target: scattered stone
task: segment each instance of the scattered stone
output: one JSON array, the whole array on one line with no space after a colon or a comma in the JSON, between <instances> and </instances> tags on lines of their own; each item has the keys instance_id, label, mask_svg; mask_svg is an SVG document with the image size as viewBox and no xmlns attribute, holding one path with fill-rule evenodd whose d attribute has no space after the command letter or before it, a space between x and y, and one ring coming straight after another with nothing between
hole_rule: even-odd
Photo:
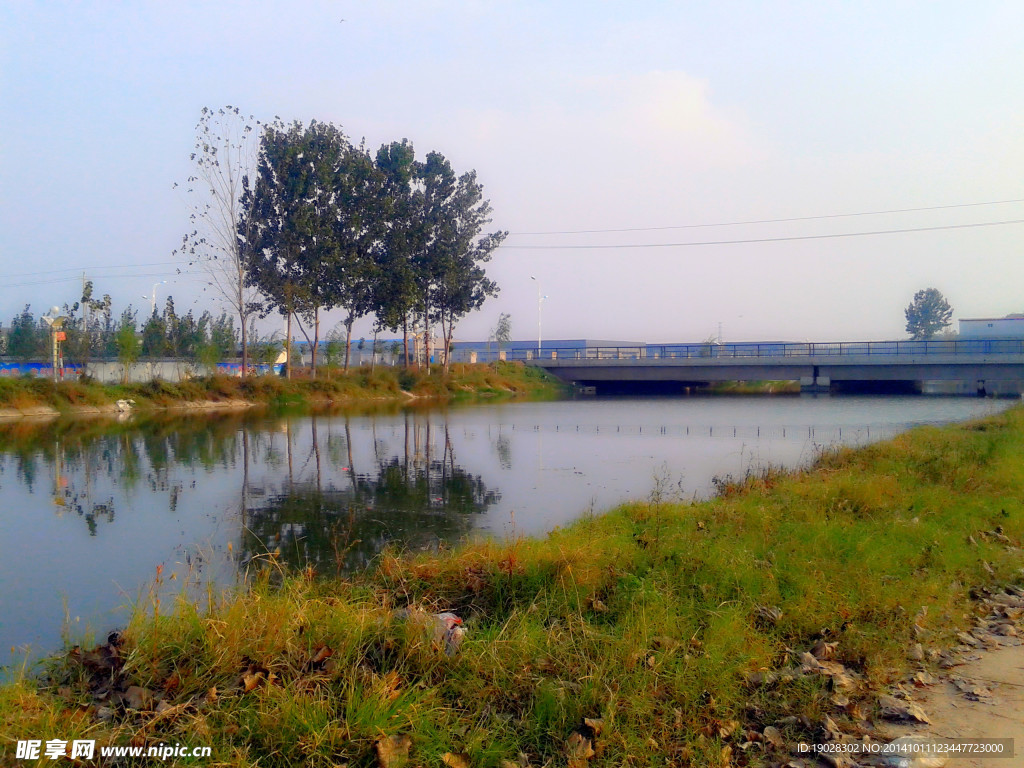
<instances>
[{"instance_id":1,"label":"scattered stone","mask_svg":"<svg viewBox=\"0 0 1024 768\"><path fill-rule=\"evenodd\" d=\"M925 657L923 646L918 642L910 647L907 654L908 659L915 661L923 661Z\"/></svg>"},{"instance_id":2,"label":"scattered stone","mask_svg":"<svg viewBox=\"0 0 1024 768\"><path fill-rule=\"evenodd\" d=\"M960 693L964 694L965 698L972 701L984 701L990 699L993 695L991 689L985 686L977 684L973 681L955 676L950 680Z\"/></svg>"},{"instance_id":3,"label":"scattered stone","mask_svg":"<svg viewBox=\"0 0 1024 768\"><path fill-rule=\"evenodd\" d=\"M823 722L823 728L828 740L831 741L837 741L842 739L844 735L832 718L826 715Z\"/></svg>"},{"instance_id":4,"label":"scattered stone","mask_svg":"<svg viewBox=\"0 0 1024 768\"><path fill-rule=\"evenodd\" d=\"M978 639L968 633L962 632L957 632L956 636L960 641L969 646L974 647L978 646Z\"/></svg>"},{"instance_id":5,"label":"scattered stone","mask_svg":"<svg viewBox=\"0 0 1024 768\"><path fill-rule=\"evenodd\" d=\"M920 687L933 685L936 681L932 675L925 671L919 671L910 679L915 685Z\"/></svg>"},{"instance_id":6,"label":"scattered stone","mask_svg":"<svg viewBox=\"0 0 1024 768\"><path fill-rule=\"evenodd\" d=\"M881 716L886 719L924 723L930 723L929 719L921 707L912 702L904 702L890 695L884 694L878 698Z\"/></svg>"}]
</instances>

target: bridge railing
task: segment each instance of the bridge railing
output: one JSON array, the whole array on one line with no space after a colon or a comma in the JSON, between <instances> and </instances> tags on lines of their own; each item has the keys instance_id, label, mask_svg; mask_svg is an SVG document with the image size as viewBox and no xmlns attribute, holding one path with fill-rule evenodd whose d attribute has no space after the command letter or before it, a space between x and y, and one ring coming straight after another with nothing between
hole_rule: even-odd
<instances>
[{"instance_id":1,"label":"bridge railing","mask_svg":"<svg viewBox=\"0 0 1024 768\"><path fill-rule=\"evenodd\" d=\"M506 359L530 361L535 360L569 359L616 360L710 358L848 357L853 356L899 356L966 355L979 356L1024 354L1024 339L958 339L954 340L846 342L814 342L792 343L787 342L713 343L690 343L676 344L586 347L543 347L539 356L536 349L515 349L506 351Z\"/></svg>"}]
</instances>

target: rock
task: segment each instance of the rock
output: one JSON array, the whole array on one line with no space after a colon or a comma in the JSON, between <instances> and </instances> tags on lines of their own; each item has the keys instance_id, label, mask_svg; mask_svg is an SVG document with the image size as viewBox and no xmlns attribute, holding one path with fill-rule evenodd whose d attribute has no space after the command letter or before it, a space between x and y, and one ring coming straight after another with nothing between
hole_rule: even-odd
<instances>
[{"instance_id":1,"label":"rock","mask_svg":"<svg viewBox=\"0 0 1024 768\"><path fill-rule=\"evenodd\" d=\"M915 661L923 661L925 657L923 646L918 642L910 647L907 654L908 659Z\"/></svg>"},{"instance_id":2,"label":"rock","mask_svg":"<svg viewBox=\"0 0 1024 768\"><path fill-rule=\"evenodd\" d=\"M983 701L992 697L992 691L988 687L980 685L970 680L954 676L950 680L960 693L964 694L965 698L972 701Z\"/></svg>"},{"instance_id":3,"label":"rock","mask_svg":"<svg viewBox=\"0 0 1024 768\"><path fill-rule=\"evenodd\" d=\"M929 686L935 684L935 679L932 675L925 671L918 671L910 680L917 686Z\"/></svg>"},{"instance_id":4,"label":"rock","mask_svg":"<svg viewBox=\"0 0 1024 768\"><path fill-rule=\"evenodd\" d=\"M844 735L832 718L826 715L823 722L823 728L828 740L833 741L838 741L843 739Z\"/></svg>"},{"instance_id":5,"label":"rock","mask_svg":"<svg viewBox=\"0 0 1024 768\"><path fill-rule=\"evenodd\" d=\"M978 640L973 636L967 633L963 632L957 632L956 637L963 643L972 647L976 647L978 644Z\"/></svg>"},{"instance_id":6,"label":"rock","mask_svg":"<svg viewBox=\"0 0 1024 768\"><path fill-rule=\"evenodd\" d=\"M883 694L877 698L882 717L891 720L900 720L924 723L931 722L920 706L912 702L904 702L892 696Z\"/></svg>"}]
</instances>

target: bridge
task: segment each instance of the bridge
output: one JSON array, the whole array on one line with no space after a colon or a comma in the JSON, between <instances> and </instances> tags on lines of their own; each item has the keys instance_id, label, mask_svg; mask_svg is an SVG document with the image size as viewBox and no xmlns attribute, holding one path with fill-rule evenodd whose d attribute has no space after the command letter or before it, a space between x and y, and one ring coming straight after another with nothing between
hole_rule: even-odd
<instances>
[{"instance_id":1,"label":"bridge","mask_svg":"<svg viewBox=\"0 0 1024 768\"><path fill-rule=\"evenodd\" d=\"M620 347L561 348L542 346L540 355L530 349L515 356L544 369L570 384L598 393L633 392L677 392L718 382L745 381L799 381L803 392L920 392L926 390L956 394L1020 396L1024 390L1024 339L962 339L930 341L759 343L641 345Z\"/></svg>"}]
</instances>

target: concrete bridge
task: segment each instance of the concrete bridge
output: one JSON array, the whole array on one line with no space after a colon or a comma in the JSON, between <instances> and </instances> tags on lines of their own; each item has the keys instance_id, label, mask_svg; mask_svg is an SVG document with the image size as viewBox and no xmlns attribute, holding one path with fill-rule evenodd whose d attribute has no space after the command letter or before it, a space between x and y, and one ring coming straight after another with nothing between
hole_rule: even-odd
<instances>
[{"instance_id":1,"label":"concrete bridge","mask_svg":"<svg viewBox=\"0 0 1024 768\"><path fill-rule=\"evenodd\" d=\"M534 349L523 354L528 363L542 367L566 382L601 393L628 392L675 392L716 382L739 381L799 381L804 392L913 392L930 391L954 394L1018 396L1024 391L1024 339L808 343L673 344L620 347L556 348L543 346L539 357Z\"/></svg>"}]
</instances>

